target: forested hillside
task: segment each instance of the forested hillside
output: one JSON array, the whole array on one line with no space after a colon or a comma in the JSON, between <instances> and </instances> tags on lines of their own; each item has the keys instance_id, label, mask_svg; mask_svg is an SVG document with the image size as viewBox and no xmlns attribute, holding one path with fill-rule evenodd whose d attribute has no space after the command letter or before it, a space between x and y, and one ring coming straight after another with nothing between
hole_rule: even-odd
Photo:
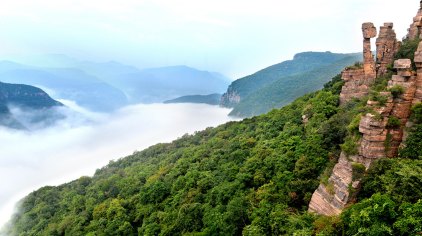
<instances>
[{"instance_id":1,"label":"forested hillside","mask_svg":"<svg viewBox=\"0 0 422 236\"><path fill-rule=\"evenodd\" d=\"M35 110L45 110L54 107L58 106L62 106L62 104L52 99L49 95L39 88L27 85L17 84L12 84L4 83L0 82L0 126L18 129L25 129L24 125L19 122L19 117L15 117L10 111L9 106L18 107L21 109L34 111ZM47 113L45 115L39 118L38 123L44 119L48 119L51 114Z\"/></svg>"},{"instance_id":2,"label":"forested hillside","mask_svg":"<svg viewBox=\"0 0 422 236\"><path fill-rule=\"evenodd\" d=\"M246 77L234 81L223 96L221 104L226 107L235 107L231 115L243 117L248 117L265 113L274 108L279 108L291 102L295 99L309 92L315 91L321 88L332 77L339 73L345 67L361 59L361 53L342 54L327 52L306 52L296 54L293 59L271 66Z\"/></svg>"},{"instance_id":3,"label":"forested hillside","mask_svg":"<svg viewBox=\"0 0 422 236\"><path fill-rule=\"evenodd\" d=\"M338 107L338 97L343 81L337 76L321 91L304 96L283 108L263 115L237 122L232 122L183 137L169 144L159 144L114 162L96 172L94 177L83 177L73 182L56 187L45 187L32 193L20 202L19 211L13 218L7 232L11 235L294 235L336 235L409 235L420 232L422 225L422 174L421 149L422 111L420 104L413 109L416 125L407 142L407 147L400 152L405 159L382 160L374 166L364 178L359 202L348 209L339 217L321 217L306 212L310 198L320 181L324 181L336 160L345 137L356 128L356 122L352 120L357 114L367 112L365 106L367 98L353 101L342 107ZM385 79L374 86L385 84ZM348 149L347 145L342 145L343 149Z\"/></svg>"}]
</instances>

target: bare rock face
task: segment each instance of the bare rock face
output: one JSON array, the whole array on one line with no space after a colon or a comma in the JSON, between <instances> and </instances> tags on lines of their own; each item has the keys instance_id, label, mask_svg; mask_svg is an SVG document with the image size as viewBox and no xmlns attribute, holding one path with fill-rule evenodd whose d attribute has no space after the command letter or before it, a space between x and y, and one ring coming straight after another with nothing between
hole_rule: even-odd
<instances>
[{"instance_id":1,"label":"bare rock face","mask_svg":"<svg viewBox=\"0 0 422 236\"><path fill-rule=\"evenodd\" d=\"M374 59L371 48L371 38L376 37L377 32L375 27L373 23L368 22L362 24L363 44L363 68L349 68L345 69L342 73L342 78L345 82L340 95L340 104L344 104L349 101L353 98L358 98L367 95L369 90L370 85L375 81L376 75L376 68Z\"/></svg>"},{"instance_id":2,"label":"bare rock face","mask_svg":"<svg viewBox=\"0 0 422 236\"><path fill-rule=\"evenodd\" d=\"M363 66L365 73L365 75L373 77L375 77L376 73L375 63L371 48L371 38L377 37L376 36L377 32L375 27L373 23L368 22L362 24L363 42Z\"/></svg>"},{"instance_id":3,"label":"bare rock face","mask_svg":"<svg viewBox=\"0 0 422 236\"><path fill-rule=\"evenodd\" d=\"M412 69L411 59L401 59L394 61L394 67L398 73L389 80L387 87L389 91L380 92L379 96L385 97L386 99L375 101L368 100L367 105L371 112L362 116L359 125L360 139L357 143L358 147L357 155L348 156L342 152L339 161L335 166L327 184L323 182L313 194L308 211L330 216L340 214L345 207L355 199L354 194L359 190L360 182L353 173L363 166L367 170L371 165L377 159L397 156L399 148L406 136L406 127L411 127L413 123L409 121L412 105L422 101L422 41L415 53L414 61L417 68L416 74ZM370 87L377 76L385 75L387 71L387 65L391 64L400 44L397 40L392 23L386 23L380 28L379 37L376 42L377 50L377 73L374 73L373 67L374 63L370 47L370 39L376 36L376 31L372 23L363 23L362 29L364 40L364 63L363 68L350 68L343 71L342 77L345 82L340 95L341 105L355 97L359 98L368 94ZM422 0L421 6L409 30L408 39L422 38Z\"/></svg>"},{"instance_id":4,"label":"bare rock face","mask_svg":"<svg viewBox=\"0 0 422 236\"><path fill-rule=\"evenodd\" d=\"M239 94L236 91L232 90L229 89L226 93L223 94L220 101L220 105L223 106L228 107L232 107L240 102L241 98Z\"/></svg>"},{"instance_id":5,"label":"bare rock face","mask_svg":"<svg viewBox=\"0 0 422 236\"><path fill-rule=\"evenodd\" d=\"M417 50L415 53L414 61L416 65L417 69L416 84L416 88L415 97L413 101L413 104L415 104L419 102L422 102L422 42L420 42Z\"/></svg>"},{"instance_id":6,"label":"bare rock face","mask_svg":"<svg viewBox=\"0 0 422 236\"><path fill-rule=\"evenodd\" d=\"M412 40L418 38L422 38L421 36L422 30L421 32L422 22L422 0L420 3L420 8L417 13L417 15L413 18L413 22L412 23L408 29L408 33L406 38Z\"/></svg>"},{"instance_id":7,"label":"bare rock face","mask_svg":"<svg viewBox=\"0 0 422 236\"><path fill-rule=\"evenodd\" d=\"M376 101L368 101L367 105L374 112L363 115L359 125L359 131L362 135L358 145L358 155L352 156L346 156L343 152L330 177L327 186L321 183L319 187L313 194L309 207L309 211L325 215L337 215L355 198L351 194L350 190L358 191L361 179L353 180L353 164L364 165L367 170L375 160L382 158L397 156L399 146L402 142L404 134L404 127L408 121L412 104L417 90L417 78L411 70L411 62L407 59L402 59L394 62L394 66L398 73L389 81L388 88L401 87L404 93L393 95L389 92L383 92L379 95L388 98L383 105ZM351 86L351 81L360 81L364 76L361 69L360 77L353 79L358 70L351 73L346 71L342 74L346 82L342 92L347 90L347 85ZM400 122L393 127L388 123L390 119L395 119ZM422 59L418 68L422 71Z\"/></svg>"},{"instance_id":8,"label":"bare rock face","mask_svg":"<svg viewBox=\"0 0 422 236\"><path fill-rule=\"evenodd\" d=\"M345 82L345 83L340 94L340 104L344 104L351 100L353 98L358 98L367 95L369 90L370 85L372 84L374 80L366 77L364 70L365 69L347 69L342 72L342 78Z\"/></svg>"},{"instance_id":9,"label":"bare rock face","mask_svg":"<svg viewBox=\"0 0 422 236\"><path fill-rule=\"evenodd\" d=\"M398 51L398 45L395 32L393 29L393 23L384 23L384 26L381 26L379 36L376 41L377 53L377 77L382 76L387 73L387 66L393 62L395 53Z\"/></svg>"},{"instance_id":10,"label":"bare rock face","mask_svg":"<svg viewBox=\"0 0 422 236\"><path fill-rule=\"evenodd\" d=\"M309 211L325 215L336 215L340 214L343 209L348 202L349 198L349 187L352 183L352 165L346 156L342 153L338 163L335 166L332 174L328 181L328 187L321 183L320 185L313 195L309 207Z\"/></svg>"}]
</instances>

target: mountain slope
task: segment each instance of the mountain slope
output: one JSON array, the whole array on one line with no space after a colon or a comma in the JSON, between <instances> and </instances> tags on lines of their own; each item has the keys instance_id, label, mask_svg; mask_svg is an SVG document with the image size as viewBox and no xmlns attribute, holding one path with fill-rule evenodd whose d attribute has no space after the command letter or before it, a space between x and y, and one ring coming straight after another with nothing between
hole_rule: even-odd
<instances>
[{"instance_id":1,"label":"mountain slope","mask_svg":"<svg viewBox=\"0 0 422 236\"><path fill-rule=\"evenodd\" d=\"M16 107L23 110L29 110L33 111L38 110L47 110L54 107L62 106L62 104L54 100L50 97L45 92L38 88L31 86L19 84L12 84L4 83L0 82L0 125L12 128L21 129L25 127L18 121L19 117L14 116L9 109L9 106ZM39 121L41 121L42 117L38 117ZM46 119L49 117L45 117Z\"/></svg>"},{"instance_id":2,"label":"mountain slope","mask_svg":"<svg viewBox=\"0 0 422 236\"><path fill-rule=\"evenodd\" d=\"M328 82L328 78L333 77L341 71L348 65L350 65L357 61L358 58L354 56L348 56L325 66L321 66L315 69L297 74L284 77L260 88L253 92L243 99L235 106L230 115L242 117L248 117L265 113L272 109L281 107L288 104L301 95L323 88L324 83Z\"/></svg>"},{"instance_id":3,"label":"mountain slope","mask_svg":"<svg viewBox=\"0 0 422 236\"><path fill-rule=\"evenodd\" d=\"M278 110L238 122L232 122L191 135L187 135L169 144L159 144L109 164L95 173L94 177L83 177L70 183L55 187L44 187L32 193L20 202L19 209L6 232L11 235L241 235L355 235L359 232L372 233L367 235L405 235L409 232L417 233L422 225L421 217L422 181L420 160L402 159L382 160L369 171L362 183L363 192L358 203L352 206L339 217L316 216L307 212L307 205L314 190L330 171L336 162L348 130L354 129L354 116L365 111L366 99L356 100L343 107L338 106L340 90L343 82L337 77L321 91L306 95ZM421 140L422 109L413 115L419 118L416 129L411 131L406 147L408 152L420 159L420 150L417 146Z\"/></svg>"},{"instance_id":4,"label":"mountain slope","mask_svg":"<svg viewBox=\"0 0 422 236\"><path fill-rule=\"evenodd\" d=\"M286 61L269 67L250 75L235 81L230 85L227 91L223 96L221 105L227 107L234 107L235 111L231 114L244 117L266 113L273 108L282 106L307 92L314 91L321 88L324 83L328 82L328 79L339 73L345 66L352 64L356 61L361 60L361 54L357 53L345 54L340 54L328 52L303 52L295 55L293 60ZM288 94L286 96L282 95L287 91L284 87L288 87L296 89L297 94L292 96ZM252 110L251 103L255 103L263 107L261 110ZM310 80L309 85L305 82L305 80ZM307 87L301 91L300 87ZM268 98L263 98L264 93ZM324 75L324 70L328 71ZM246 103L242 102L248 99Z\"/></svg>"},{"instance_id":5,"label":"mountain slope","mask_svg":"<svg viewBox=\"0 0 422 236\"><path fill-rule=\"evenodd\" d=\"M329 151L338 149L338 145L330 146L324 139L324 133L337 133L334 126L327 125L327 129L322 134L318 128L323 124L329 124L331 117L337 112L338 96L328 90L308 95L283 108L258 117L237 122L232 122L184 137L169 144L159 144L115 162L97 171L93 178L86 177L58 187L45 187L31 194L21 202L19 212L13 218L13 226L8 232L12 234L69 235L180 235L190 233L208 235L253 235L259 231L262 235L281 234L292 234L298 231L312 228L312 215L297 215L306 208L311 194L319 183L318 177L328 162ZM306 126L302 122L302 113L305 108L315 114Z\"/></svg>"}]
</instances>

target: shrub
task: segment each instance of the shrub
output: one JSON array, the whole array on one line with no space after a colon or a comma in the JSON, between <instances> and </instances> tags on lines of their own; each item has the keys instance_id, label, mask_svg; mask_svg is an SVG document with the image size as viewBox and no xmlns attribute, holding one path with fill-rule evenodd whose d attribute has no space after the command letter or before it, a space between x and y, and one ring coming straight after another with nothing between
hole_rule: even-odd
<instances>
[{"instance_id":1,"label":"shrub","mask_svg":"<svg viewBox=\"0 0 422 236\"><path fill-rule=\"evenodd\" d=\"M346 137L345 141L341 146L342 151L343 151L348 155L354 155L358 154L358 146L357 141L358 143L358 138L354 136L350 136Z\"/></svg>"},{"instance_id":2,"label":"shrub","mask_svg":"<svg viewBox=\"0 0 422 236\"><path fill-rule=\"evenodd\" d=\"M352 180L354 181L358 180L362 178L366 171L366 167L362 164L361 163L357 163L353 162L352 165Z\"/></svg>"},{"instance_id":3,"label":"shrub","mask_svg":"<svg viewBox=\"0 0 422 236\"><path fill-rule=\"evenodd\" d=\"M422 123L422 103L418 103L411 108L412 114L412 119L414 122L419 124Z\"/></svg>"},{"instance_id":4,"label":"shrub","mask_svg":"<svg viewBox=\"0 0 422 236\"><path fill-rule=\"evenodd\" d=\"M404 88L402 86L398 85L394 85L393 87L388 90L391 92L391 93L394 99L398 98L398 97L404 93Z\"/></svg>"},{"instance_id":5,"label":"shrub","mask_svg":"<svg viewBox=\"0 0 422 236\"><path fill-rule=\"evenodd\" d=\"M346 67L346 70L350 70L361 69L363 68L363 63L361 62L355 62L354 65Z\"/></svg>"},{"instance_id":6,"label":"shrub","mask_svg":"<svg viewBox=\"0 0 422 236\"><path fill-rule=\"evenodd\" d=\"M357 114L359 115L356 115L347 127L348 132L351 134L359 134L359 126L361 119L361 114Z\"/></svg>"},{"instance_id":7,"label":"shrub","mask_svg":"<svg viewBox=\"0 0 422 236\"><path fill-rule=\"evenodd\" d=\"M380 94L379 92L375 91L371 91L370 94L369 98L370 100L378 102L378 103L380 106L384 106L388 100L388 97Z\"/></svg>"},{"instance_id":8,"label":"shrub","mask_svg":"<svg viewBox=\"0 0 422 236\"><path fill-rule=\"evenodd\" d=\"M387 128L391 129L395 129L400 127L401 123L399 119L398 118L394 116L390 116L387 122Z\"/></svg>"}]
</instances>

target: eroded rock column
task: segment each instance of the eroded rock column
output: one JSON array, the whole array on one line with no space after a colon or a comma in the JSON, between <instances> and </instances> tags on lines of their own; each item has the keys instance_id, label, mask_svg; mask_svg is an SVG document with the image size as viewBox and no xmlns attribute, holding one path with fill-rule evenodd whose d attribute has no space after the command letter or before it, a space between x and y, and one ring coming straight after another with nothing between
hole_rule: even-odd
<instances>
[{"instance_id":1,"label":"eroded rock column","mask_svg":"<svg viewBox=\"0 0 422 236\"><path fill-rule=\"evenodd\" d=\"M342 88L340 95L340 104L344 104L354 98L359 98L368 94L369 90L369 86L375 81L376 75L376 68L374 58L371 49L371 38L376 37L377 33L375 26L371 23L362 23L363 43L363 63L362 67L350 67L345 69L342 73L342 78L345 82L345 84Z\"/></svg>"},{"instance_id":2,"label":"eroded rock column","mask_svg":"<svg viewBox=\"0 0 422 236\"><path fill-rule=\"evenodd\" d=\"M363 68L366 76L375 78L376 76L376 70L375 63L371 48L371 38L375 38L377 34L376 28L375 27L373 23L368 22L362 24L363 40Z\"/></svg>"},{"instance_id":3,"label":"eroded rock column","mask_svg":"<svg viewBox=\"0 0 422 236\"><path fill-rule=\"evenodd\" d=\"M420 1L420 8L417 13L417 15L413 18L413 22L412 23L408 29L408 33L406 38L412 40L418 38L422 38L421 36L422 30L421 32L422 22L422 1Z\"/></svg>"},{"instance_id":4,"label":"eroded rock column","mask_svg":"<svg viewBox=\"0 0 422 236\"><path fill-rule=\"evenodd\" d=\"M394 62L394 56L398 50L399 46L398 42L396 38L396 34L393 28L393 23L384 23L384 26L381 25L379 35L376 41L377 59L377 77L384 76L387 72L387 66Z\"/></svg>"}]
</instances>

